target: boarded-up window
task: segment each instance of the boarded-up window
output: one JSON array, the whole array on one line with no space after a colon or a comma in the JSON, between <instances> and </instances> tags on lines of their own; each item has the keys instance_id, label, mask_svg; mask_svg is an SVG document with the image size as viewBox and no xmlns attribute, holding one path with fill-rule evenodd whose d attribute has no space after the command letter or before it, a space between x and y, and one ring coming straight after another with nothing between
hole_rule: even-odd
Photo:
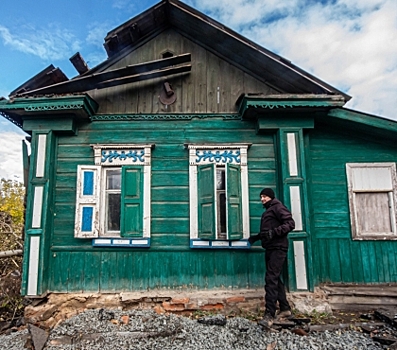
<instances>
[{"instance_id":1,"label":"boarded-up window","mask_svg":"<svg viewBox=\"0 0 397 350\"><path fill-rule=\"evenodd\" d=\"M358 239L375 239L396 238L396 168L395 163L351 163L347 165L347 173L349 189L349 200L352 231L353 238Z\"/></svg>"}]
</instances>

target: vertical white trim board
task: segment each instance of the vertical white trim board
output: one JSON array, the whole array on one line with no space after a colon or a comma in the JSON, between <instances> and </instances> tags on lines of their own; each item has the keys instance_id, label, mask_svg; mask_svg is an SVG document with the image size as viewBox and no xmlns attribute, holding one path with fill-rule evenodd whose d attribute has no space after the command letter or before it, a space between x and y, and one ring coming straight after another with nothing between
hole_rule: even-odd
<instances>
[{"instance_id":1,"label":"vertical white trim board","mask_svg":"<svg viewBox=\"0 0 397 350\"><path fill-rule=\"evenodd\" d=\"M197 166L189 166L189 194L190 200L189 198L190 208L190 239L194 239L198 238L198 211L197 198L198 194L197 183Z\"/></svg>"},{"instance_id":2,"label":"vertical white trim board","mask_svg":"<svg viewBox=\"0 0 397 350\"><path fill-rule=\"evenodd\" d=\"M45 168L46 148L46 143L47 135L43 134L39 135L38 134L37 152L36 173L36 177L43 177L44 175Z\"/></svg>"},{"instance_id":3,"label":"vertical white trim board","mask_svg":"<svg viewBox=\"0 0 397 350\"><path fill-rule=\"evenodd\" d=\"M43 186L36 186L34 190L33 208L32 217L32 228L40 228L41 226L41 221L43 202Z\"/></svg>"},{"instance_id":4,"label":"vertical white trim board","mask_svg":"<svg viewBox=\"0 0 397 350\"><path fill-rule=\"evenodd\" d=\"M28 278L27 295L37 295L38 273L39 264L40 242L40 236L31 236L30 238L29 261Z\"/></svg>"},{"instance_id":5,"label":"vertical white trim board","mask_svg":"<svg viewBox=\"0 0 397 350\"><path fill-rule=\"evenodd\" d=\"M144 193L143 204L143 237L150 238L151 226L150 227L151 221L151 214L150 210L151 200L151 167L150 165L148 166L144 166L143 168L144 177L143 182L144 190L143 188Z\"/></svg>"},{"instance_id":6,"label":"vertical white trim board","mask_svg":"<svg viewBox=\"0 0 397 350\"><path fill-rule=\"evenodd\" d=\"M287 133L287 140L288 154L289 174L291 176L298 176L298 166L297 159L296 144L296 140L295 133Z\"/></svg>"},{"instance_id":7,"label":"vertical white trim board","mask_svg":"<svg viewBox=\"0 0 397 350\"><path fill-rule=\"evenodd\" d=\"M292 215L295 222L295 227L294 231L302 231L303 229L303 223L301 205L300 191L300 187L298 186L290 186L290 191L291 211Z\"/></svg>"},{"instance_id":8,"label":"vertical white trim board","mask_svg":"<svg viewBox=\"0 0 397 350\"><path fill-rule=\"evenodd\" d=\"M306 264L305 259L304 242L302 241L295 241L293 242L294 252L294 261L296 281L296 285L297 289L306 290L307 290L308 286L307 285L307 281Z\"/></svg>"},{"instance_id":9,"label":"vertical white trim board","mask_svg":"<svg viewBox=\"0 0 397 350\"><path fill-rule=\"evenodd\" d=\"M241 183L242 209L243 231L243 239L248 239L250 235L250 224L249 219L250 221L249 210L249 200L248 187L249 189L248 180L248 169L245 165L240 167L241 171Z\"/></svg>"}]
</instances>

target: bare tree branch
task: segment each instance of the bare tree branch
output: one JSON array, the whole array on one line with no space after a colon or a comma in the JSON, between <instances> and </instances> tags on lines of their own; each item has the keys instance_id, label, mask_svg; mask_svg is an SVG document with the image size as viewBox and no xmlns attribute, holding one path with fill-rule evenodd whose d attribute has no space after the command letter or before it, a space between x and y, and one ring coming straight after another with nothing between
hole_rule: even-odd
<instances>
[{"instance_id":1,"label":"bare tree branch","mask_svg":"<svg viewBox=\"0 0 397 350\"><path fill-rule=\"evenodd\" d=\"M0 258L4 258L14 256L19 256L23 255L23 251L21 250L9 250L7 251L0 251Z\"/></svg>"}]
</instances>

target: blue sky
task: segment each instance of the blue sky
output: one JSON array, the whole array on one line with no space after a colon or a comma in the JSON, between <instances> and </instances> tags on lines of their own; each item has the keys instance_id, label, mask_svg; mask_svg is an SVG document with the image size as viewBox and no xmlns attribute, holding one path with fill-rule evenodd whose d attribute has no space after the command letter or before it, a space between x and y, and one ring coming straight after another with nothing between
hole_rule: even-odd
<instances>
[{"instance_id":1,"label":"blue sky","mask_svg":"<svg viewBox=\"0 0 397 350\"><path fill-rule=\"evenodd\" d=\"M397 120L397 0L291 0L287 1L273 0L184 0L183 2L204 13L266 48L284 57L303 69L353 97L345 107ZM92 68L107 58L103 46L104 38L109 31L157 3L153 0L130 1L126 0L67 0L9 1L2 2L0 17L0 96L8 97L11 91L51 64L60 68L70 79L78 74L68 59L78 51ZM0 115L0 177L22 180L21 139L25 138L23 133Z\"/></svg>"}]
</instances>

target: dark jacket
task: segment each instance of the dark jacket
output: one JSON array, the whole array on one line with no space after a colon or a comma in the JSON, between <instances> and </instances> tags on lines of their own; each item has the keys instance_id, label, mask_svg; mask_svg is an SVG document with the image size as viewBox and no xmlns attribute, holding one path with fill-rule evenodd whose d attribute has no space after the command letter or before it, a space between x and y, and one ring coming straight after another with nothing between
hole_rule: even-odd
<instances>
[{"instance_id":1,"label":"dark jacket","mask_svg":"<svg viewBox=\"0 0 397 350\"><path fill-rule=\"evenodd\" d=\"M260 227L260 231L259 236L263 237L264 232L271 230L274 232L274 237L270 240L266 240L262 239L262 247L266 249L281 249L288 250L288 241L287 237L288 233L292 231L295 227L295 223L290 212L278 199L275 198L265 204L266 211L262 214Z\"/></svg>"}]
</instances>

